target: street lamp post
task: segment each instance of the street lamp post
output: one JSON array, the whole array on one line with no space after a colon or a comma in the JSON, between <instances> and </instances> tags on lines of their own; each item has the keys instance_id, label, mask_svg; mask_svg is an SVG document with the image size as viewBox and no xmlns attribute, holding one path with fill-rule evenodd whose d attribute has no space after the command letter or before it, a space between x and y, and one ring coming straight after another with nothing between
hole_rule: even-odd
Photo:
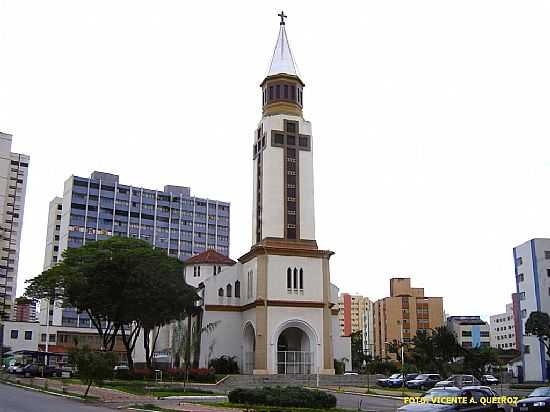
<instances>
[{"instance_id":1,"label":"street lamp post","mask_svg":"<svg viewBox=\"0 0 550 412\"><path fill-rule=\"evenodd\" d=\"M402 397L404 397L405 379L405 375L404 370L405 372L404 363L404 348L403 327L403 322L400 320L396 321L400 327L400 331L401 349L401 363L402 391Z\"/></svg>"}]
</instances>

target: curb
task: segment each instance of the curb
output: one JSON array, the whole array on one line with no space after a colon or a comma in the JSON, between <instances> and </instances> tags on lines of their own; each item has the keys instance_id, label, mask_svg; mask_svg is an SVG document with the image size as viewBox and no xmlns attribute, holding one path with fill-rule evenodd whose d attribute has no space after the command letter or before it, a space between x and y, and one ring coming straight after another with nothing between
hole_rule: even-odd
<instances>
[{"instance_id":1,"label":"curb","mask_svg":"<svg viewBox=\"0 0 550 412\"><path fill-rule=\"evenodd\" d=\"M404 398L395 396L388 395L372 394L348 391L339 391L332 389L322 388L306 387L304 388L310 389L323 390L328 392L345 394L352 395L368 397L376 397L381 398L398 400L403 401Z\"/></svg>"},{"instance_id":2,"label":"curb","mask_svg":"<svg viewBox=\"0 0 550 412\"><path fill-rule=\"evenodd\" d=\"M20 388L34 391L47 394L71 399L80 400L80 401L84 400L83 398L78 396L72 395L63 394L55 392L53 392L42 389L29 386L17 384L12 382L5 381L1 381L1 383L12 386Z\"/></svg>"},{"instance_id":3,"label":"curb","mask_svg":"<svg viewBox=\"0 0 550 412\"><path fill-rule=\"evenodd\" d=\"M172 396L160 397L157 399L162 400L172 400L193 401L227 401L228 397L224 395L220 395L204 396L197 395L193 396Z\"/></svg>"}]
</instances>

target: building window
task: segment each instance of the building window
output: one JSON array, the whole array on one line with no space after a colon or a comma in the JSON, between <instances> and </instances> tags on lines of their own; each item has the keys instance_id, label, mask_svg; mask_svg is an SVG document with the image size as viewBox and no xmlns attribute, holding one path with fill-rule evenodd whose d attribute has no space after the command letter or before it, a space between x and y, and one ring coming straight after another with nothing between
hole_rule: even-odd
<instances>
[{"instance_id":1,"label":"building window","mask_svg":"<svg viewBox=\"0 0 550 412\"><path fill-rule=\"evenodd\" d=\"M213 275L215 275L219 272L217 272L217 267L215 266L213 266Z\"/></svg>"},{"instance_id":2,"label":"building window","mask_svg":"<svg viewBox=\"0 0 550 412\"><path fill-rule=\"evenodd\" d=\"M48 336L44 333L42 333L41 336L41 342L46 342L46 336Z\"/></svg>"},{"instance_id":3,"label":"building window","mask_svg":"<svg viewBox=\"0 0 550 412\"><path fill-rule=\"evenodd\" d=\"M521 312L521 316L522 318L526 318L527 317L527 313L526 309L522 309Z\"/></svg>"},{"instance_id":4,"label":"building window","mask_svg":"<svg viewBox=\"0 0 550 412\"><path fill-rule=\"evenodd\" d=\"M550 277L550 269L546 269L547 275L547 277Z\"/></svg>"},{"instance_id":5,"label":"building window","mask_svg":"<svg viewBox=\"0 0 550 412\"><path fill-rule=\"evenodd\" d=\"M251 298L253 295L253 272L252 270L247 273L247 298Z\"/></svg>"},{"instance_id":6,"label":"building window","mask_svg":"<svg viewBox=\"0 0 550 412\"><path fill-rule=\"evenodd\" d=\"M292 271L290 267L287 270L287 289L291 289L292 287Z\"/></svg>"},{"instance_id":7,"label":"building window","mask_svg":"<svg viewBox=\"0 0 550 412\"><path fill-rule=\"evenodd\" d=\"M518 257L517 259L516 257L516 266L518 266L522 265L523 261L522 262L522 257Z\"/></svg>"},{"instance_id":8,"label":"building window","mask_svg":"<svg viewBox=\"0 0 550 412\"><path fill-rule=\"evenodd\" d=\"M217 271L217 273L220 273L221 271L221 266L218 266Z\"/></svg>"},{"instance_id":9,"label":"building window","mask_svg":"<svg viewBox=\"0 0 550 412\"><path fill-rule=\"evenodd\" d=\"M49 342L52 343L56 343L56 334L50 334L49 337Z\"/></svg>"},{"instance_id":10,"label":"building window","mask_svg":"<svg viewBox=\"0 0 550 412\"><path fill-rule=\"evenodd\" d=\"M236 298L240 298L240 282L236 280L234 290L234 295Z\"/></svg>"},{"instance_id":11,"label":"building window","mask_svg":"<svg viewBox=\"0 0 550 412\"><path fill-rule=\"evenodd\" d=\"M17 339L18 337L18 330L11 330L11 331L10 335L11 339Z\"/></svg>"},{"instance_id":12,"label":"building window","mask_svg":"<svg viewBox=\"0 0 550 412\"><path fill-rule=\"evenodd\" d=\"M519 282L523 282L524 280L524 275L525 274L522 273L518 274L518 280Z\"/></svg>"},{"instance_id":13,"label":"building window","mask_svg":"<svg viewBox=\"0 0 550 412\"><path fill-rule=\"evenodd\" d=\"M525 292L520 292L519 299L521 300L525 300L526 297Z\"/></svg>"},{"instance_id":14,"label":"building window","mask_svg":"<svg viewBox=\"0 0 550 412\"><path fill-rule=\"evenodd\" d=\"M25 331L24 338L26 340L32 340L32 331Z\"/></svg>"},{"instance_id":15,"label":"building window","mask_svg":"<svg viewBox=\"0 0 550 412\"><path fill-rule=\"evenodd\" d=\"M550 260L550 251L544 251L545 258L546 260Z\"/></svg>"},{"instance_id":16,"label":"building window","mask_svg":"<svg viewBox=\"0 0 550 412\"><path fill-rule=\"evenodd\" d=\"M219 288L218 292L218 296L221 297L225 296L224 295L224 293L223 288Z\"/></svg>"},{"instance_id":17,"label":"building window","mask_svg":"<svg viewBox=\"0 0 550 412\"><path fill-rule=\"evenodd\" d=\"M296 289L298 288L298 272L296 268L294 268L293 273L293 288Z\"/></svg>"},{"instance_id":18,"label":"building window","mask_svg":"<svg viewBox=\"0 0 550 412\"><path fill-rule=\"evenodd\" d=\"M302 290L303 290L303 269L301 268L299 272L299 289Z\"/></svg>"},{"instance_id":19,"label":"building window","mask_svg":"<svg viewBox=\"0 0 550 412\"><path fill-rule=\"evenodd\" d=\"M524 345L524 352L525 354L529 354L530 352L530 346L528 345Z\"/></svg>"},{"instance_id":20,"label":"building window","mask_svg":"<svg viewBox=\"0 0 550 412\"><path fill-rule=\"evenodd\" d=\"M228 297L232 297L232 288L231 284L228 284L226 287L226 296Z\"/></svg>"}]
</instances>

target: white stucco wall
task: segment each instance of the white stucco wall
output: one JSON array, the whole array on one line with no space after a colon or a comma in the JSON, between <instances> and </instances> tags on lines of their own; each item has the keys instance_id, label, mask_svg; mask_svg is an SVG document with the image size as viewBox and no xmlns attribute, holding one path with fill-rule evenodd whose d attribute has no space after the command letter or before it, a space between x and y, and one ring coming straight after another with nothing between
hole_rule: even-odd
<instances>
[{"instance_id":1,"label":"white stucco wall","mask_svg":"<svg viewBox=\"0 0 550 412\"><path fill-rule=\"evenodd\" d=\"M323 289L322 260L317 258L283 256L271 255L268 258L268 298L275 300L323 301ZM296 267L298 271L303 268L303 275L304 281L303 294L289 293L287 287L287 270L290 266L292 270Z\"/></svg>"}]
</instances>

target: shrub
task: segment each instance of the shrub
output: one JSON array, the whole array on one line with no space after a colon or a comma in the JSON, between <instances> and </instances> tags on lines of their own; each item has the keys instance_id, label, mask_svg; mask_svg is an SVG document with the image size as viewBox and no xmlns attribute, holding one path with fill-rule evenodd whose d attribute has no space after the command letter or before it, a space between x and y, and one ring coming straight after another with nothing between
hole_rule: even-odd
<instances>
[{"instance_id":1,"label":"shrub","mask_svg":"<svg viewBox=\"0 0 550 412\"><path fill-rule=\"evenodd\" d=\"M201 368L190 368L189 371L189 379L196 382L207 383L215 383L216 379L215 374L213 369Z\"/></svg>"},{"instance_id":2,"label":"shrub","mask_svg":"<svg viewBox=\"0 0 550 412\"><path fill-rule=\"evenodd\" d=\"M215 373L222 374L239 374L239 367L237 362L234 356L232 357L225 355L215 358L210 360L208 364L209 368L213 368L215 371Z\"/></svg>"},{"instance_id":3,"label":"shrub","mask_svg":"<svg viewBox=\"0 0 550 412\"><path fill-rule=\"evenodd\" d=\"M231 391L228 396L230 402L233 403L253 405L275 406L288 407L302 407L328 409L336 406L336 400L335 396L329 393L315 390L310 390L299 387L290 386L286 387L275 386L277 387L268 387L252 389L236 389Z\"/></svg>"},{"instance_id":4,"label":"shrub","mask_svg":"<svg viewBox=\"0 0 550 412\"><path fill-rule=\"evenodd\" d=\"M134 368L134 369L131 373L132 378L135 379L140 379L144 380L153 378L153 374L152 370L146 367L142 368Z\"/></svg>"},{"instance_id":5,"label":"shrub","mask_svg":"<svg viewBox=\"0 0 550 412\"><path fill-rule=\"evenodd\" d=\"M345 372L345 361L341 360L334 359L334 364L335 374L340 375L344 374Z\"/></svg>"},{"instance_id":6,"label":"shrub","mask_svg":"<svg viewBox=\"0 0 550 412\"><path fill-rule=\"evenodd\" d=\"M201 368L190 368L189 371L189 380L191 381L203 383L215 383L216 379L215 374L213 369ZM186 368L169 368L165 371L169 378L176 380L184 380L185 376Z\"/></svg>"}]
</instances>

